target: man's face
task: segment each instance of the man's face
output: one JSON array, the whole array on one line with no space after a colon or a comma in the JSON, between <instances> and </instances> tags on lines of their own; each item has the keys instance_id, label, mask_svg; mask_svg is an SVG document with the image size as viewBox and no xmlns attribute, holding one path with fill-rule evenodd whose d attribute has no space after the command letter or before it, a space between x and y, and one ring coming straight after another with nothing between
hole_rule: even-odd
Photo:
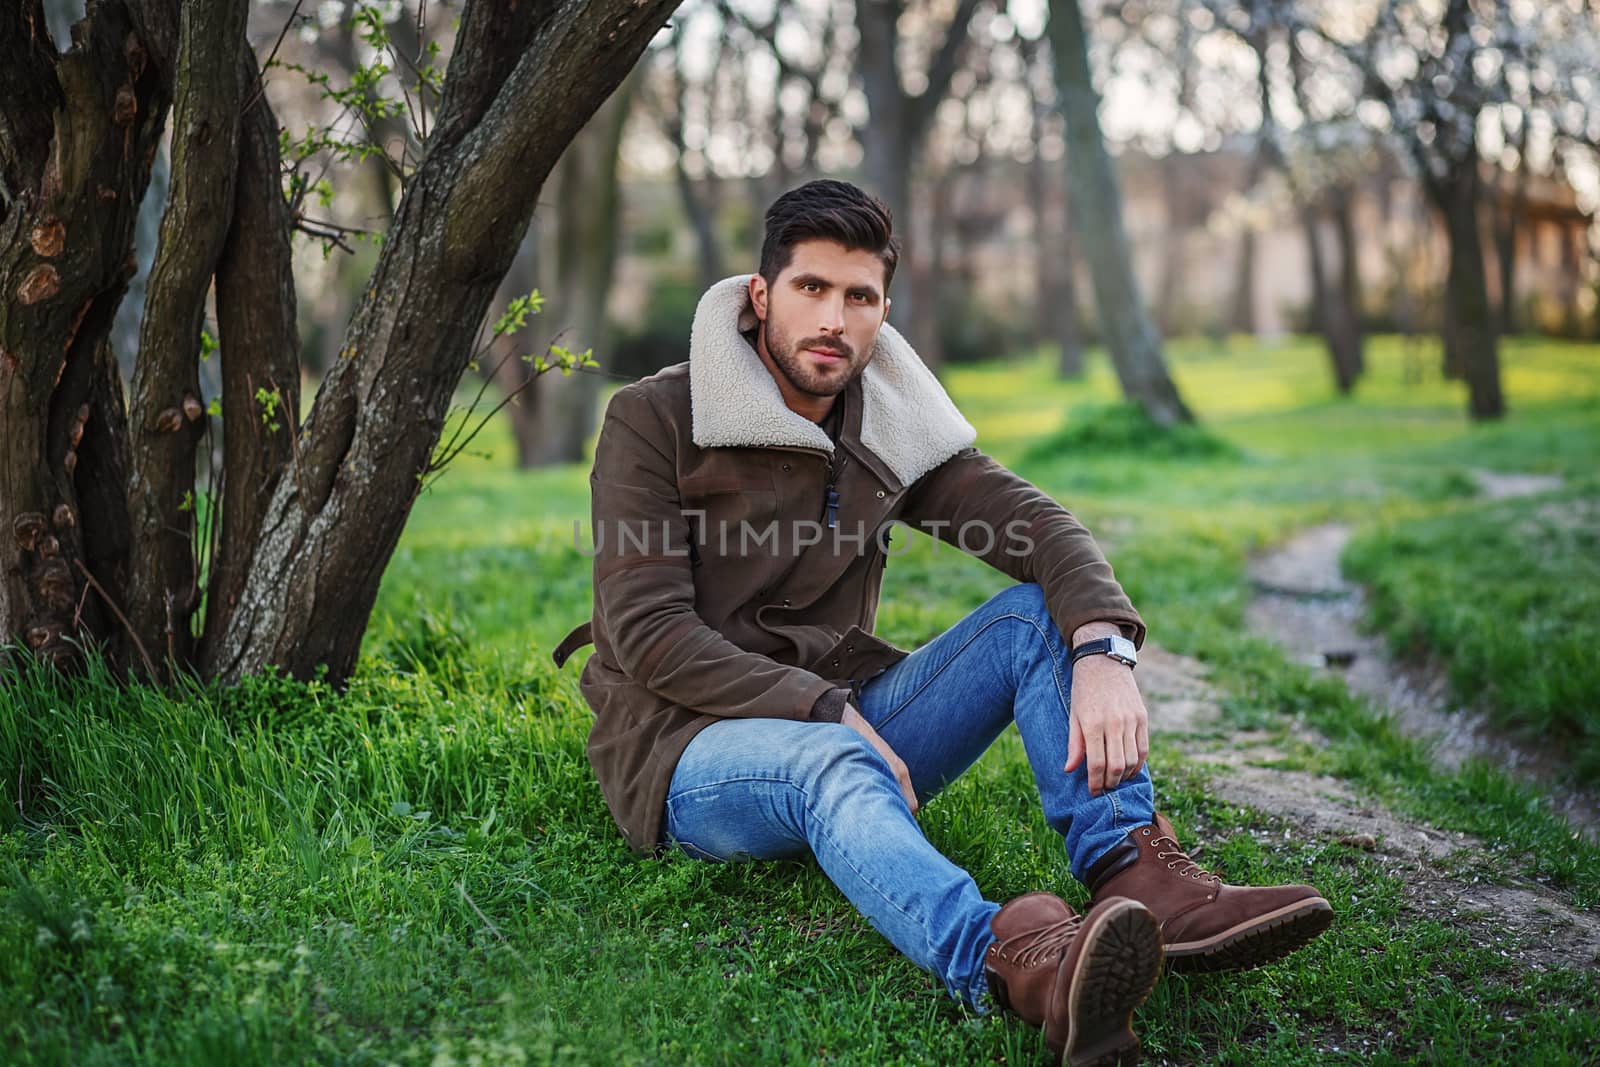
<instances>
[{"instance_id":1,"label":"man's face","mask_svg":"<svg viewBox=\"0 0 1600 1067\"><path fill-rule=\"evenodd\" d=\"M795 391L815 397L835 397L864 369L890 304L884 292L884 263L874 252L848 249L833 241L811 240L793 246L791 261L770 287L759 273L750 280L751 299L762 324L767 355Z\"/></svg>"}]
</instances>

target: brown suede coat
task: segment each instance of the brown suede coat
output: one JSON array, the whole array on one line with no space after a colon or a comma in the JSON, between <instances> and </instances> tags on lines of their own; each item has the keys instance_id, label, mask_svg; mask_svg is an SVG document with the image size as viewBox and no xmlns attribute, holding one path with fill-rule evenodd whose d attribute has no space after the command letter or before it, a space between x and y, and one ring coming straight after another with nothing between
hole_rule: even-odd
<instances>
[{"instance_id":1,"label":"brown suede coat","mask_svg":"<svg viewBox=\"0 0 1600 1067\"><path fill-rule=\"evenodd\" d=\"M645 855L658 849L666 793L679 755L699 730L726 716L807 720L821 697L840 687L855 688L908 654L872 634L884 567L912 535L902 527L885 540L880 532L897 519L975 554L1013 579L1041 584L1053 619L1065 635L1091 620L1115 621L1142 644L1145 628L1088 531L1056 501L970 445L974 433L902 337L884 325L868 367L839 398L846 405L837 456L822 429L784 406L776 384L739 330L753 323L744 277L729 278L708 291L697 312L688 360L619 390L607 406L592 470L593 612L555 651L558 664L592 637L595 649L582 670L579 687L596 715L586 748L606 801L630 848ZM830 466L837 468L837 528L823 525Z\"/></svg>"}]
</instances>

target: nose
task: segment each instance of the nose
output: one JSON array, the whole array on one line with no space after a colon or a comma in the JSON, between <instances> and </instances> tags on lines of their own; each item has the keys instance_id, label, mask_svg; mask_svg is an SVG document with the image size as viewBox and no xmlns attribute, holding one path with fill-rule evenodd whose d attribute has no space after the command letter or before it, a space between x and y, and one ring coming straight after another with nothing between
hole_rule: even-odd
<instances>
[{"instance_id":1,"label":"nose","mask_svg":"<svg viewBox=\"0 0 1600 1067\"><path fill-rule=\"evenodd\" d=\"M822 302L820 328L823 334L842 335L845 326L844 313L844 300L842 295L835 292Z\"/></svg>"}]
</instances>

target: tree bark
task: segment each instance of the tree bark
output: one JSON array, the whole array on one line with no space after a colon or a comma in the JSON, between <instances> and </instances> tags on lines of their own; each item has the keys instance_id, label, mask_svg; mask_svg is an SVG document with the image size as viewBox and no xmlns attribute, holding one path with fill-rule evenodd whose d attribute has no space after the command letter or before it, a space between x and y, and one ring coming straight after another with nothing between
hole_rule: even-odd
<instances>
[{"instance_id":1,"label":"tree bark","mask_svg":"<svg viewBox=\"0 0 1600 1067\"><path fill-rule=\"evenodd\" d=\"M1351 394L1360 372L1359 338L1340 287L1332 283L1328 275L1318 214L1309 207L1301 206L1302 231L1305 238L1313 294L1312 303L1315 329L1322 334L1328 351L1336 387L1341 395Z\"/></svg>"},{"instance_id":2,"label":"tree bark","mask_svg":"<svg viewBox=\"0 0 1600 1067\"><path fill-rule=\"evenodd\" d=\"M1469 393L1469 413L1474 420L1499 418L1507 412L1500 380L1497 337L1489 295L1477 213L1479 179L1475 153L1471 160L1446 177L1429 179L1428 187L1436 205L1445 219L1449 250L1447 314L1450 321L1450 339Z\"/></svg>"},{"instance_id":3,"label":"tree bark","mask_svg":"<svg viewBox=\"0 0 1600 1067\"><path fill-rule=\"evenodd\" d=\"M1364 370L1363 340L1358 316L1360 295L1359 274L1349 189L1337 188L1327 192L1306 186L1289 166L1284 167L1292 195L1299 205L1312 276L1312 327L1324 337L1337 389L1341 395L1349 395ZM1330 202L1341 255L1340 273L1337 282L1329 276L1322 247L1318 199ZM1289 36L1292 89L1297 106L1304 116L1312 114L1305 84L1306 63L1292 31ZM1265 36L1256 38L1258 60L1265 70L1267 60ZM1261 79L1262 94L1269 93L1269 78Z\"/></svg>"},{"instance_id":4,"label":"tree bark","mask_svg":"<svg viewBox=\"0 0 1600 1067\"><path fill-rule=\"evenodd\" d=\"M268 503L286 469L293 477L294 447L299 431L300 394L299 343L288 209L282 193L277 123L265 94L253 94L261 73L254 55L247 50L240 66L246 99L255 101L242 114L233 215L217 270L216 281L225 458L222 477L220 520L214 519L204 623L204 643L211 648L227 628L241 595ZM257 391L277 396L274 417L267 418Z\"/></svg>"},{"instance_id":5,"label":"tree bark","mask_svg":"<svg viewBox=\"0 0 1600 1067\"><path fill-rule=\"evenodd\" d=\"M465 7L427 155L408 181L373 274L303 429L294 434L294 321L286 226L274 151L278 132L262 100L240 120L240 100L255 97L255 77L241 73L243 0L178 5L170 0L92 0L67 55L55 54L36 0L0 7L0 278L0 414L8 446L0 462L0 629L51 662L70 664L76 641L101 641L119 664L162 676L168 661L229 682L271 666L343 684L353 667L378 584L437 446L444 417L498 283L525 229L542 183L566 145L616 86L676 4L667 0L535 6L518 0L476 0ZM224 424L235 446L223 475L223 540L211 567L206 638L189 648L197 555L182 494L193 487L193 440L204 414L193 371L200 316L214 270L223 347ZM171 204L164 218L129 426L108 333L129 274L134 222L172 94L178 94ZM253 438L261 387L278 388L280 431Z\"/></svg>"},{"instance_id":6,"label":"tree bark","mask_svg":"<svg viewBox=\"0 0 1600 1067\"><path fill-rule=\"evenodd\" d=\"M0 39L6 43L0 62L0 277L7 287L0 305L0 428L7 445L0 457L0 639L17 641L51 663L66 667L78 657L74 640L101 643L114 658L121 655L125 631L115 620L125 602L131 533L125 494L129 458L122 383L108 338L119 301L136 266L132 256L134 227L170 100L171 30L164 7L136 8L116 0L96 0L73 30L73 46L58 57L38 1L0 5Z\"/></svg>"},{"instance_id":7,"label":"tree bark","mask_svg":"<svg viewBox=\"0 0 1600 1067\"><path fill-rule=\"evenodd\" d=\"M539 189L565 147L621 81L676 5L672 0L616 0L556 7L497 0L467 6L446 82L439 122L423 163L410 179L371 281L346 334L343 356L325 379L301 437L298 477L281 479L272 496L243 594L213 659L215 674L228 681L275 664L294 677L308 677L322 665L337 683L349 677L383 572L429 465L454 389L471 359L473 339L527 226Z\"/></svg>"},{"instance_id":8,"label":"tree bark","mask_svg":"<svg viewBox=\"0 0 1600 1067\"><path fill-rule=\"evenodd\" d=\"M1507 336L1514 335L1518 329L1518 317L1516 287L1516 247L1520 221L1526 210L1529 167L1526 158L1528 120L1524 117L1514 143L1518 153L1518 165L1513 177L1510 197L1505 197L1503 188L1507 178L1504 167L1496 167L1493 189L1493 226L1500 292L1499 320L1498 327L1501 334Z\"/></svg>"},{"instance_id":9,"label":"tree bark","mask_svg":"<svg viewBox=\"0 0 1600 1067\"><path fill-rule=\"evenodd\" d=\"M1099 98L1092 85L1085 29L1077 0L1051 0L1049 25L1060 103L1067 126L1069 195L1074 228L1082 237L1095 288L1101 329L1125 397L1142 408L1156 424L1165 426L1194 421L1167 370L1160 339L1146 307L1134 269L1118 179L1105 145L1097 114Z\"/></svg>"},{"instance_id":10,"label":"tree bark","mask_svg":"<svg viewBox=\"0 0 1600 1067\"><path fill-rule=\"evenodd\" d=\"M171 182L146 296L139 351L130 390L131 470L129 508L132 525L141 532L131 557L126 613L133 634L156 659L162 674L192 659L191 617L200 604L195 484L196 449L204 433L205 404L197 377L200 336L211 281L233 211L246 0L193 0L182 4L171 151Z\"/></svg>"},{"instance_id":11,"label":"tree bark","mask_svg":"<svg viewBox=\"0 0 1600 1067\"><path fill-rule=\"evenodd\" d=\"M1361 281L1358 238L1354 220L1354 191L1348 186L1341 186L1331 193L1331 210L1340 257L1340 294L1344 312L1348 316L1351 330L1354 336L1352 362L1357 375L1364 374L1364 332L1362 328L1363 288Z\"/></svg>"}]
</instances>

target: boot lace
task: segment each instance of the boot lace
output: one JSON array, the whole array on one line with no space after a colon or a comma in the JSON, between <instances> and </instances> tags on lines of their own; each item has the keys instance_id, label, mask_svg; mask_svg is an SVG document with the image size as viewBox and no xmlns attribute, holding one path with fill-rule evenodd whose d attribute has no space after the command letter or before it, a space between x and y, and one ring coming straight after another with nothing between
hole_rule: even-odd
<instances>
[{"instance_id":1,"label":"boot lace","mask_svg":"<svg viewBox=\"0 0 1600 1067\"><path fill-rule=\"evenodd\" d=\"M1048 959L1051 954L1065 949L1072 941L1082 924L1082 916L1074 915L1048 925L1022 933L1008 940L1001 950L1001 954L1011 959L1020 966L1029 967Z\"/></svg>"},{"instance_id":2,"label":"boot lace","mask_svg":"<svg viewBox=\"0 0 1600 1067\"><path fill-rule=\"evenodd\" d=\"M1157 859L1167 860L1168 870L1176 870L1178 877L1189 877L1219 885L1221 881L1220 876L1206 870L1183 851L1176 840L1170 835L1160 834L1151 841L1152 848L1156 849ZM1162 849L1163 843L1170 845L1170 849Z\"/></svg>"}]
</instances>

